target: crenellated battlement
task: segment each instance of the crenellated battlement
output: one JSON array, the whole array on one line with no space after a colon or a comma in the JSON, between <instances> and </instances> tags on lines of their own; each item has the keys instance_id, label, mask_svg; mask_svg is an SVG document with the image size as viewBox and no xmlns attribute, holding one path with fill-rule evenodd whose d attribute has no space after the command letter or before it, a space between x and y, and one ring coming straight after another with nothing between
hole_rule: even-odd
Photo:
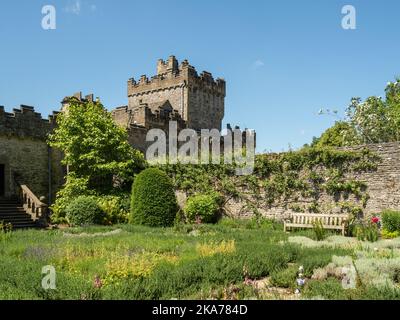
<instances>
[{"instance_id":1,"label":"crenellated battlement","mask_svg":"<svg viewBox=\"0 0 400 320\"><path fill-rule=\"evenodd\" d=\"M226 95L226 87L225 80L221 78L214 79L211 73L204 71L199 75L194 67L190 65L186 59L180 65L174 56L170 56L167 61L160 59L157 64L157 75L150 78L143 74L137 81L133 78L128 80L128 97L137 95L146 94L160 90L164 90L186 86L196 86L208 90L209 92L224 96Z\"/></svg>"},{"instance_id":2,"label":"crenellated battlement","mask_svg":"<svg viewBox=\"0 0 400 320\"><path fill-rule=\"evenodd\" d=\"M71 99L75 99L81 102L94 102L94 96L93 94L89 94L83 97L82 92L80 91L70 96L66 96L61 102L62 108L61 106L61 111L64 112L68 107Z\"/></svg>"},{"instance_id":3,"label":"crenellated battlement","mask_svg":"<svg viewBox=\"0 0 400 320\"><path fill-rule=\"evenodd\" d=\"M186 124L177 110L175 110L170 106L169 102L165 102L164 104L159 106L154 111L146 104L141 104L138 108L130 109L126 106L119 107L112 111L112 115L115 122L122 126L127 128L134 127L142 127L148 130L153 128L157 128L167 130L170 121L178 121L178 127L182 129L186 127Z\"/></svg>"},{"instance_id":4,"label":"crenellated battlement","mask_svg":"<svg viewBox=\"0 0 400 320\"><path fill-rule=\"evenodd\" d=\"M187 123L187 127L197 130L214 128L221 129L222 120L224 116L224 101L226 94L226 84L224 79L220 78L215 79L210 72L204 71L198 74L195 68L189 64L186 59L179 64L175 56L171 56L165 61L161 59L157 61L157 74L150 78L143 74L137 81L133 78L129 79L127 84L128 104L128 108L132 110L144 103L148 104L153 113L157 110L157 105L165 101L169 101L173 109L178 111L181 116Z\"/></svg>"},{"instance_id":5,"label":"crenellated battlement","mask_svg":"<svg viewBox=\"0 0 400 320\"><path fill-rule=\"evenodd\" d=\"M178 126L183 129L185 126L185 122L182 118L177 110L164 110L160 108L154 112L146 105L144 105L143 108L139 108L133 111L137 114L135 118L143 119L143 123L139 124L149 129L156 128L167 129L170 121L177 121L179 125Z\"/></svg>"},{"instance_id":6,"label":"crenellated battlement","mask_svg":"<svg viewBox=\"0 0 400 320\"><path fill-rule=\"evenodd\" d=\"M36 112L32 106L21 105L20 108L14 108L12 112L6 112L4 106L0 106L0 135L24 137L28 137L36 139L45 139L55 126L55 122L58 112L55 112L46 119L42 118L41 114Z\"/></svg>"}]
</instances>

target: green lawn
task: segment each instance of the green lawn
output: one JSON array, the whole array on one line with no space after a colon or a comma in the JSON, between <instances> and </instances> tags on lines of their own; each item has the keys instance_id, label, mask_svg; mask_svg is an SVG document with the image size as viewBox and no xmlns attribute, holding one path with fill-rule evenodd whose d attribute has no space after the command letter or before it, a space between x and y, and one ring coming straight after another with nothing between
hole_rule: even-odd
<instances>
[{"instance_id":1,"label":"green lawn","mask_svg":"<svg viewBox=\"0 0 400 320\"><path fill-rule=\"evenodd\" d=\"M310 299L314 298L337 299L400 299L400 239L384 240L374 243L361 242L354 239L333 235L322 241L312 240L312 230L289 234L282 233L282 225L266 221L259 225L252 221L242 222L224 219L218 225L181 226L177 228L158 229L126 225L80 228L47 231L31 230L13 232L7 237L0 235L0 299L226 299ZM350 263L355 265L357 271L356 288L346 290L342 286L342 268ZM42 289L42 266L53 265L56 271L56 290L46 290ZM295 295L297 272L299 266L303 266L306 283L300 295Z\"/></svg>"}]
</instances>

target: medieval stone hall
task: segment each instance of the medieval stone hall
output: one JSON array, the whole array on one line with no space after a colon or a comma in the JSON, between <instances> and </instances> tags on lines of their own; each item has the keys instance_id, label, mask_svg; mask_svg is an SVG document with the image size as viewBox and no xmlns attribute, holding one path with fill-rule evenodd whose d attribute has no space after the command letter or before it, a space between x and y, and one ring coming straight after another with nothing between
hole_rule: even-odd
<instances>
[{"instance_id":1,"label":"medieval stone hall","mask_svg":"<svg viewBox=\"0 0 400 320\"><path fill-rule=\"evenodd\" d=\"M203 71L200 75L185 59L180 65L174 56L170 56L167 61L159 60L157 64L157 74L149 79L143 74L137 82L134 78L128 80L127 90L128 96L128 105L118 107L111 112L116 123L126 128L128 132L129 141L132 146L142 151L146 150L146 134L149 129L158 128L168 132L168 125L171 120L178 122L178 129L191 128L196 130L205 129L216 129L221 130L222 120L224 116L224 103L226 92L226 85L223 79L214 79L211 73ZM40 216L41 207L46 203L52 203L56 192L63 183L64 177L66 172L60 163L62 156L59 152L49 147L46 141L48 135L56 125L57 111L45 119L30 106L21 105L19 109L14 109L10 113L5 111L4 107L0 105L0 207L6 208L12 218L19 212L20 226L27 226L32 222L31 217L35 215ZM81 101L93 100L93 95L82 96L80 92L73 96ZM22 193L25 208L20 208L16 197ZM68 97L62 100L61 112L67 103ZM33 215L24 215L27 210L34 211Z\"/></svg>"}]
</instances>

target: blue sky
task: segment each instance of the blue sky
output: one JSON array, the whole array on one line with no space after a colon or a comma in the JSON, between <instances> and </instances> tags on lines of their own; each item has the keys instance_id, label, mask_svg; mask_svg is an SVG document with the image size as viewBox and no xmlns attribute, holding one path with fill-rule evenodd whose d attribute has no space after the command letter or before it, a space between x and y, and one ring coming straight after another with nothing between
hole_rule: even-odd
<instances>
[{"instance_id":1,"label":"blue sky","mask_svg":"<svg viewBox=\"0 0 400 320\"><path fill-rule=\"evenodd\" d=\"M44 116L60 108L59 102L65 96L81 90L85 94L93 92L109 109L127 103L126 82L130 77L139 78L141 74L154 75L157 59L174 54L180 60L187 59L199 71L208 70L216 77L224 77L227 82L226 113L224 122L257 130L258 151L279 151L302 146L334 123L335 118L317 115L319 108L338 109L342 114L353 95L365 98L371 95L383 95L385 84L400 75L400 48L398 20L400 12L400 2L396 0L322 0L282 0L276 1L208 0L204 1L186 0L153 1L103 0L23 0L2 0L0 4L0 102L8 111L21 104L33 105ZM352 4L357 9L357 30L344 30L341 26L342 6ZM44 31L41 27L43 5L55 5L57 12L57 29Z\"/></svg>"}]
</instances>

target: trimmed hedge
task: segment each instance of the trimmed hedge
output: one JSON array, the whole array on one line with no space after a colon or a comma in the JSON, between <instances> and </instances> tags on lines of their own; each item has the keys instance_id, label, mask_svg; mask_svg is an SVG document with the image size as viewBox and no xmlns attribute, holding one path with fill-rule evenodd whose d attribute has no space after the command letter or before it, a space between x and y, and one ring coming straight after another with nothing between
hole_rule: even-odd
<instances>
[{"instance_id":1,"label":"trimmed hedge","mask_svg":"<svg viewBox=\"0 0 400 320\"><path fill-rule=\"evenodd\" d=\"M177 202L172 182L165 172L155 168L148 168L140 173L135 179L132 187L131 210L131 215L130 219L132 223L154 227L165 227L173 225L178 209Z\"/></svg>"},{"instance_id":2,"label":"trimmed hedge","mask_svg":"<svg viewBox=\"0 0 400 320\"><path fill-rule=\"evenodd\" d=\"M66 208L66 217L69 223L74 226L90 225L97 224L104 224L105 215L104 211L101 209L97 201L96 197L90 196L79 196L72 201Z\"/></svg>"}]
</instances>

